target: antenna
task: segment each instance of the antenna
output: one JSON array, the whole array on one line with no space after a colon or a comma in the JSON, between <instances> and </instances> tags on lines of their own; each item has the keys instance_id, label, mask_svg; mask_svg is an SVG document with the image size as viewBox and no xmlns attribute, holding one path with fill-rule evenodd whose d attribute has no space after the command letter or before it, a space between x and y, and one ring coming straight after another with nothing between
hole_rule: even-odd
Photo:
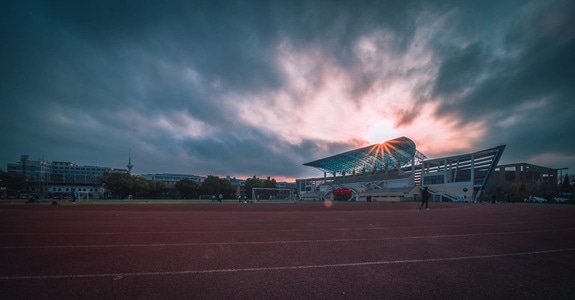
<instances>
[{"instance_id":1,"label":"antenna","mask_svg":"<svg viewBox=\"0 0 575 300\"><path fill-rule=\"evenodd\" d=\"M131 162L131 148L129 151L129 161L127 165L128 170L131 175L131 171L133 167L133 166Z\"/></svg>"}]
</instances>

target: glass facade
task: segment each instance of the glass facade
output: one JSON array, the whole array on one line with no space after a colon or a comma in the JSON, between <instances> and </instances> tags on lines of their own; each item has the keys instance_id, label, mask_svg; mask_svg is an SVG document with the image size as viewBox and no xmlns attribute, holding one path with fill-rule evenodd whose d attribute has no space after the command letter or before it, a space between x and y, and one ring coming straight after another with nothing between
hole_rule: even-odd
<instances>
[{"instance_id":1,"label":"glass facade","mask_svg":"<svg viewBox=\"0 0 575 300\"><path fill-rule=\"evenodd\" d=\"M328 173L353 174L357 174L372 173L377 171L396 170L412 163L416 154L416 147L414 142L410 139L406 137L400 137L380 144L376 144L332 156L303 164L306 166L314 167Z\"/></svg>"}]
</instances>

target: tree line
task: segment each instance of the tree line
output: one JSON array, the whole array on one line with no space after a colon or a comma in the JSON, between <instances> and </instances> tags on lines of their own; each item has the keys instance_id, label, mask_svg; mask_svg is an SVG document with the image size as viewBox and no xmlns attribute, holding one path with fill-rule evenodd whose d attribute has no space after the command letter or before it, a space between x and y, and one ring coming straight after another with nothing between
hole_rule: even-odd
<instances>
[{"instance_id":1,"label":"tree line","mask_svg":"<svg viewBox=\"0 0 575 300\"><path fill-rule=\"evenodd\" d=\"M263 187L276 188L277 182L273 179L268 178L264 180L255 177L247 179L244 188L232 184L229 180L210 175L203 181L199 183L190 179L183 179L176 183L173 189L160 181L153 181L146 180L142 177L123 173L106 173L101 179L101 184L107 191L109 197L120 198L125 198L129 195L139 198L174 198L197 199L202 195L210 196L222 194L225 199L234 199L240 195L250 196L252 188Z\"/></svg>"},{"instance_id":2,"label":"tree line","mask_svg":"<svg viewBox=\"0 0 575 300\"><path fill-rule=\"evenodd\" d=\"M204 181L199 183L189 179L184 179L178 182L174 185L169 185L161 181L147 180L141 176L124 173L105 173L99 180L99 185L103 187L106 192L104 197L109 198L122 199L131 195L133 198L148 199L161 199L172 198L197 199L202 195L217 195L222 194L225 199L234 199L238 196L246 195L249 199L253 188L273 188L277 187L277 183L275 179L262 179L255 177L247 179L243 187L233 184L229 180L210 175ZM37 183L28 182L24 176L20 174L4 172L0 171L0 196L5 197L9 196L18 197L21 193L25 193L27 187L30 187Z\"/></svg>"}]
</instances>

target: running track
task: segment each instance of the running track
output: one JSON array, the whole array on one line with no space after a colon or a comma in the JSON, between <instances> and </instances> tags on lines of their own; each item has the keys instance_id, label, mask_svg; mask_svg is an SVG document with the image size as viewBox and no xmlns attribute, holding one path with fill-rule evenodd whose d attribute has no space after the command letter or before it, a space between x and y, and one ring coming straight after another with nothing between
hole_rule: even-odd
<instances>
[{"instance_id":1,"label":"running track","mask_svg":"<svg viewBox=\"0 0 575 300\"><path fill-rule=\"evenodd\" d=\"M336 203L329 208L316 204L121 205L68 205L54 206L0 205L0 299L575 299L575 206L523 204L464 204L432 203L431 211L419 211L416 203Z\"/></svg>"}]
</instances>

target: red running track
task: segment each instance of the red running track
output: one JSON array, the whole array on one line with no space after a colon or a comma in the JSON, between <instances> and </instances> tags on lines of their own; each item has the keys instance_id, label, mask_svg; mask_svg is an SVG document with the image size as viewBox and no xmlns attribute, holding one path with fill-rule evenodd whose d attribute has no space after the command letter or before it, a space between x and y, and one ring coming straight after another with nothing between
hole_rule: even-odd
<instances>
[{"instance_id":1,"label":"red running track","mask_svg":"<svg viewBox=\"0 0 575 300\"><path fill-rule=\"evenodd\" d=\"M225 204L197 205L86 205L48 206L0 205L0 299L399 299L575 299L575 291L572 287L575 277L575 206L523 204L459 204L433 203L430 211L418 211L418 203L336 203L329 208L319 204Z\"/></svg>"}]
</instances>

